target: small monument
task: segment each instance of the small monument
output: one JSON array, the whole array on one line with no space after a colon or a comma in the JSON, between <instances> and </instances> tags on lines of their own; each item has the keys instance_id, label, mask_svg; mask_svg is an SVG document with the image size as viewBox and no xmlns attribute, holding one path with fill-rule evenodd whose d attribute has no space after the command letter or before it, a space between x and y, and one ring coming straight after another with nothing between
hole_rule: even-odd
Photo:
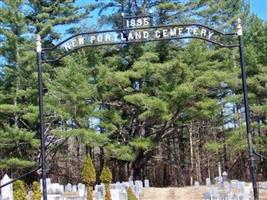
<instances>
[{"instance_id":1,"label":"small monument","mask_svg":"<svg viewBox=\"0 0 267 200\"><path fill-rule=\"evenodd\" d=\"M1 187L2 200L13 200L13 187L12 183L8 185L2 188ZM11 181L11 180L7 174L6 173L1 181L1 185L3 185Z\"/></svg>"}]
</instances>

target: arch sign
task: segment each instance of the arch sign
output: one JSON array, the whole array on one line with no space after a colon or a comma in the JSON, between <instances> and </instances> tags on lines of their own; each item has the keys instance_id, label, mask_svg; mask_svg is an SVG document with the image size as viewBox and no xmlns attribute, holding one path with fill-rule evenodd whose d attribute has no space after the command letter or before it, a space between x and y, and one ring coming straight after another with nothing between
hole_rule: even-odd
<instances>
[{"instance_id":1,"label":"arch sign","mask_svg":"<svg viewBox=\"0 0 267 200\"><path fill-rule=\"evenodd\" d=\"M176 40L194 38L210 42L219 46L228 48L239 47L243 91L246 125L248 149L250 162L250 166L251 180L253 184L254 199L258 200L258 193L256 175L256 163L253 150L252 136L250 128L250 124L247 89L246 76L244 57L243 32L242 32L241 19L238 20L237 29L236 33L224 33L204 25L192 23L190 24L175 24L169 25L153 26L153 20L150 15L132 16L123 16L122 29L80 33L72 36L52 47L42 49L41 40L40 36L37 35L36 46L38 69L39 113L41 149L41 167L43 191L43 200L47 200L46 170L45 153L44 115L43 106L43 91L42 68L42 63L50 63L58 61L64 57L82 48L91 46L114 45L122 45L134 43L170 40Z\"/></svg>"},{"instance_id":2,"label":"arch sign","mask_svg":"<svg viewBox=\"0 0 267 200\"><path fill-rule=\"evenodd\" d=\"M177 24L169 25L153 26L152 16L147 15L141 16L129 16L123 17L123 29L101 31L81 33L72 36L63 41L56 45L50 48L44 48L43 51L44 58L43 62L53 62L62 58L76 50L86 47L91 46L114 45L156 41L184 39L195 38L207 41L218 45L222 47L238 47L238 44L233 44L237 39L237 33L224 33L203 25L194 23L188 24Z\"/></svg>"}]
</instances>

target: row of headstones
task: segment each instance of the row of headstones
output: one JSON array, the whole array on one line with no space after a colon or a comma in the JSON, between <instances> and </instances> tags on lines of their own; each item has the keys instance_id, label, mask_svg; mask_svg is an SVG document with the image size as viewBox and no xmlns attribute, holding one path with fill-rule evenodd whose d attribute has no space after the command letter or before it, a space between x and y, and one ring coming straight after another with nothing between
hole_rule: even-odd
<instances>
[{"instance_id":1,"label":"row of headstones","mask_svg":"<svg viewBox=\"0 0 267 200\"><path fill-rule=\"evenodd\" d=\"M69 182L66 186L55 183L51 183L51 179L48 178L46 181L47 185L48 200L60 199L58 200L63 199L74 198L78 200L82 200L86 199L87 194L85 185L80 183L76 185L71 185ZM118 182L110 185L110 189L112 200L127 200L127 190L130 186L138 199L144 187L149 187L149 180L144 180L144 186L142 181L136 180L137 181L121 182L123 183ZM0 189L2 196L0 194L0 200L13 200L13 190L12 183ZM100 184L95 186L94 195L94 200L103 200L105 195L105 189L104 184ZM3 185L11 181L11 180L6 174L1 181L1 185ZM42 184L40 181L41 189L42 191ZM29 196L32 196L31 191Z\"/></svg>"},{"instance_id":2,"label":"row of headstones","mask_svg":"<svg viewBox=\"0 0 267 200\"><path fill-rule=\"evenodd\" d=\"M221 177L216 177L215 180L215 185L212 185L211 182L210 178L206 178L206 187L207 191L203 195L203 199L206 200L233 200L237 200L241 199L244 200L248 200L252 199L252 185L250 184L246 184L245 182L236 180L232 180L229 182ZM197 180L194 184L195 189L199 189L200 184ZM262 183L262 189L267 190L267 182Z\"/></svg>"}]
</instances>

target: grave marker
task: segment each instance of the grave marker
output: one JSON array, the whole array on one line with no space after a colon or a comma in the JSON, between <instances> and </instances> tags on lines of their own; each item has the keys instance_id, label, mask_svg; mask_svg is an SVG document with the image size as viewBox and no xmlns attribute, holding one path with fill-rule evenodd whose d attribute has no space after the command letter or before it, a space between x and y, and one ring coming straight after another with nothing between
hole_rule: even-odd
<instances>
[{"instance_id":1,"label":"grave marker","mask_svg":"<svg viewBox=\"0 0 267 200\"><path fill-rule=\"evenodd\" d=\"M13 186L14 185L10 184L6 186L2 188L1 187L2 200L13 200ZM6 173L1 181L1 185L3 185L11 181L11 180L7 174Z\"/></svg>"}]
</instances>

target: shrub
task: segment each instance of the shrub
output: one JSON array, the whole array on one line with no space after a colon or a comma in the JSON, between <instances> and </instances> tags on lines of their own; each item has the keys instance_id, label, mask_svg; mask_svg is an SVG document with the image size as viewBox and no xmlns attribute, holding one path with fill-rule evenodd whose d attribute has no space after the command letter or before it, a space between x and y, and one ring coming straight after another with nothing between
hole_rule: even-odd
<instances>
[{"instance_id":1,"label":"shrub","mask_svg":"<svg viewBox=\"0 0 267 200\"><path fill-rule=\"evenodd\" d=\"M41 200L42 195L41 191L40 184L39 182L34 181L32 186L33 190L33 199L31 200Z\"/></svg>"},{"instance_id":2,"label":"shrub","mask_svg":"<svg viewBox=\"0 0 267 200\"><path fill-rule=\"evenodd\" d=\"M110 185L110 184L112 181L112 174L109 168L105 166L104 166L101 173L100 178L101 182L103 182L105 186L105 200L111 200Z\"/></svg>"},{"instance_id":3,"label":"shrub","mask_svg":"<svg viewBox=\"0 0 267 200\"><path fill-rule=\"evenodd\" d=\"M127 191L128 200L138 200L134 193L133 192L130 186Z\"/></svg>"},{"instance_id":4,"label":"shrub","mask_svg":"<svg viewBox=\"0 0 267 200\"><path fill-rule=\"evenodd\" d=\"M112 174L109 168L108 167L104 166L101 173L100 178L101 181L105 184L110 184L112 181Z\"/></svg>"},{"instance_id":5,"label":"shrub","mask_svg":"<svg viewBox=\"0 0 267 200\"><path fill-rule=\"evenodd\" d=\"M93 186L96 180L96 174L94 166L91 158L90 157L86 157L83 165L81 174L83 182L85 182L85 183L87 187L87 200L93 200L93 190L92 186Z\"/></svg>"},{"instance_id":6,"label":"shrub","mask_svg":"<svg viewBox=\"0 0 267 200\"><path fill-rule=\"evenodd\" d=\"M27 191L25 185L26 184L22 181L20 180L16 180L18 181L15 181L13 185L13 189L14 193L13 194L14 200L27 200Z\"/></svg>"}]
</instances>

